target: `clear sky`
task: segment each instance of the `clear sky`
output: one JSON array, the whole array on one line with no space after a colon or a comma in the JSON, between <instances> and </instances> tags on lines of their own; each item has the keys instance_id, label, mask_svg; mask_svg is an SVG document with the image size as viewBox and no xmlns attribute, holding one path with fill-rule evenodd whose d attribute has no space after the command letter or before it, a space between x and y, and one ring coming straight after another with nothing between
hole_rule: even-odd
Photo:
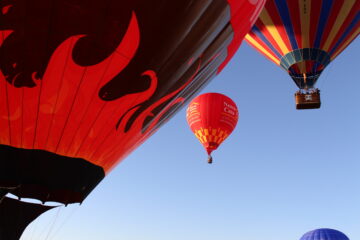
<instances>
[{"instance_id":1,"label":"clear sky","mask_svg":"<svg viewBox=\"0 0 360 240\"><path fill-rule=\"evenodd\" d=\"M207 165L205 151L187 126L184 108L153 136L122 162L90 195L81 206L75 205L48 212L26 230L23 240L171 240L297 240L307 231L322 227L335 228L347 234L351 240L360 239L360 111L359 103L360 79L358 72L360 68L360 40L359 38L330 64L318 81L322 96L322 106L320 110L296 111L293 96L296 86L285 72L246 44L242 46L228 66L201 92L218 92L228 95L237 103L240 113L238 125L233 133L214 154L214 165Z\"/></svg>"}]
</instances>

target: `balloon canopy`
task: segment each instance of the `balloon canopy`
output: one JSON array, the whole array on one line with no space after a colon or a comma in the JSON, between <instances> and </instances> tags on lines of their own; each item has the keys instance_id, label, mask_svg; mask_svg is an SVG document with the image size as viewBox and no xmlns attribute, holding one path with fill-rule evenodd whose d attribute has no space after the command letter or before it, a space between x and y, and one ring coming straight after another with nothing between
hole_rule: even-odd
<instances>
[{"instance_id":1,"label":"balloon canopy","mask_svg":"<svg viewBox=\"0 0 360 240\"><path fill-rule=\"evenodd\" d=\"M288 73L300 90L295 95L296 105L297 109L303 109L320 108L320 91L314 87L319 77L327 65L339 55L358 35L360 31L360 0L268 0L259 18L246 38L247 42L266 57L288 72ZM339 79L339 85L342 79Z\"/></svg>"},{"instance_id":2,"label":"balloon canopy","mask_svg":"<svg viewBox=\"0 0 360 240\"><path fill-rule=\"evenodd\" d=\"M187 121L191 129L202 145L203 145L209 156L209 163L212 163L211 153L218 148L223 141L228 137L235 128L237 124L239 115L236 104L228 97L219 93L207 93L199 96L192 100L187 109Z\"/></svg>"},{"instance_id":3,"label":"balloon canopy","mask_svg":"<svg viewBox=\"0 0 360 240\"><path fill-rule=\"evenodd\" d=\"M223 68L233 55L260 12L266 0L170 0L112 0L100 2L96 0L45 0L19 1L2 0L0 5L0 189L7 189L17 196L64 203L81 202L113 167L128 154L143 142L191 96Z\"/></svg>"},{"instance_id":4,"label":"balloon canopy","mask_svg":"<svg viewBox=\"0 0 360 240\"><path fill-rule=\"evenodd\" d=\"M323 228L325 229L318 229L308 232L302 236L300 240L349 240L349 238L343 233L339 231L333 229L329 229Z\"/></svg>"},{"instance_id":5,"label":"balloon canopy","mask_svg":"<svg viewBox=\"0 0 360 240\"><path fill-rule=\"evenodd\" d=\"M360 0L306 0L302 1L294 0L268 0L258 20L250 32L246 37L247 42L268 58L286 70L300 89L306 89L313 88L318 78L326 66L340 54L358 35L360 31Z\"/></svg>"},{"instance_id":6,"label":"balloon canopy","mask_svg":"<svg viewBox=\"0 0 360 240\"><path fill-rule=\"evenodd\" d=\"M0 7L0 203L8 202L4 196L9 192L20 198L24 197L67 204L83 201L87 196L113 167L144 141L182 106L184 102L222 69L235 53L245 35L254 23L266 0L105 0L1 0ZM4 231L21 231L16 226L12 229L0 224L0 233L7 235ZM0 223L8 221L2 214ZM10 206L24 206L12 202Z\"/></svg>"}]
</instances>

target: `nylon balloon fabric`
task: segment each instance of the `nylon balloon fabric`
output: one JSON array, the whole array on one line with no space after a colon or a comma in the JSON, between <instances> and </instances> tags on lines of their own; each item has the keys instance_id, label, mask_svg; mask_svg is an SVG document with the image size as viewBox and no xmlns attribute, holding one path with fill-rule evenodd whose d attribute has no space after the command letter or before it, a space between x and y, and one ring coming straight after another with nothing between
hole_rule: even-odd
<instances>
[{"instance_id":1,"label":"nylon balloon fabric","mask_svg":"<svg viewBox=\"0 0 360 240\"><path fill-rule=\"evenodd\" d=\"M333 229L329 229L323 228L325 229L317 229L309 232L303 235L300 240L349 240L349 238L343 233L339 231Z\"/></svg>"},{"instance_id":2,"label":"nylon balloon fabric","mask_svg":"<svg viewBox=\"0 0 360 240\"><path fill-rule=\"evenodd\" d=\"M326 66L333 60L357 37L360 31L360 0L268 0L258 20L250 32L246 37L246 41L262 54L272 61L286 70L300 89L313 88L320 75Z\"/></svg>"},{"instance_id":3,"label":"nylon balloon fabric","mask_svg":"<svg viewBox=\"0 0 360 240\"><path fill-rule=\"evenodd\" d=\"M170 1L148 0L1 0L0 6L0 188L12 189L12 193L18 196L65 203L81 202L111 169L152 134L182 106L184 102L222 69L234 54L244 37L255 21L266 0L174 0Z\"/></svg>"},{"instance_id":4,"label":"nylon balloon fabric","mask_svg":"<svg viewBox=\"0 0 360 240\"><path fill-rule=\"evenodd\" d=\"M228 97L222 94L216 93L207 93L199 96L192 100L187 109L187 113L186 115L188 124L193 132L210 156L212 151L216 150L219 146L231 133L235 129L239 116L238 110L236 104Z\"/></svg>"}]
</instances>

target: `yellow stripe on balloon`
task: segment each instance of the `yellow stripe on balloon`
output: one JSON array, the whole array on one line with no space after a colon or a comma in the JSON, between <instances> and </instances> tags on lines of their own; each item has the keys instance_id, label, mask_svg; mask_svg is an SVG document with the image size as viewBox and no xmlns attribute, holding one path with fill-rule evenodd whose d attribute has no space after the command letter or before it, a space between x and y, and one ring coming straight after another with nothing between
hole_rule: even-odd
<instances>
[{"instance_id":1,"label":"yellow stripe on balloon","mask_svg":"<svg viewBox=\"0 0 360 240\"><path fill-rule=\"evenodd\" d=\"M302 48L310 48L310 23L311 4L311 0L299 0L300 18L301 26L302 44ZM319 0L314 0L317 1Z\"/></svg>"},{"instance_id":2,"label":"yellow stripe on balloon","mask_svg":"<svg viewBox=\"0 0 360 240\"><path fill-rule=\"evenodd\" d=\"M302 44L302 48L310 48L310 21L311 15L310 17L311 9L311 0L299 0L300 19L301 25ZM307 62L303 61L297 64L299 68L301 73L305 73L306 71L306 63Z\"/></svg>"},{"instance_id":3,"label":"yellow stripe on balloon","mask_svg":"<svg viewBox=\"0 0 360 240\"><path fill-rule=\"evenodd\" d=\"M356 29L356 30L351 36L345 43L346 44L342 44L342 47L331 56L331 60L335 59L352 41L358 36L359 33L360 35L360 27Z\"/></svg>"},{"instance_id":4,"label":"yellow stripe on balloon","mask_svg":"<svg viewBox=\"0 0 360 240\"><path fill-rule=\"evenodd\" d=\"M357 0L344 0L344 2L340 11L336 19L335 23L323 48L324 51L328 52L331 44L336 36L348 15L356 1Z\"/></svg>"},{"instance_id":5,"label":"yellow stripe on balloon","mask_svg":"<svg viewBox=\"0 0 360 240\"><path fill-rule=\"evenodd\" d=\"M204 129L205 136L208 136L209 134L209 130L208 129Z\"/></svg>"},{"instance_id":6,"label":"yellow stripe on balloon","mask_svg":"<svg viewBox=\"0 0 360 240\"><path fill-rule=\"evenodd\" d=\"M259 18L260 18L263 23L270 34L275 40L279 46L282 52L282 55L284 55L290 52L277 29L277 28L274 24L269 14L266 9L263 9L263 10Z\"/></svg>"},{"instance_id":7,"label":"yellow stripe on balloon","mask_svg":"<svg viewBox=\"0 0 360 240\"><path fill-rule=\"evenodd\" d=\"M276 58L271 54L263 47L253 38L248 34L247 33L246 37L245 37L248 42L261 52L271 59L275 64L280 65L280 60Z\"/></svg>"}]
</instances>

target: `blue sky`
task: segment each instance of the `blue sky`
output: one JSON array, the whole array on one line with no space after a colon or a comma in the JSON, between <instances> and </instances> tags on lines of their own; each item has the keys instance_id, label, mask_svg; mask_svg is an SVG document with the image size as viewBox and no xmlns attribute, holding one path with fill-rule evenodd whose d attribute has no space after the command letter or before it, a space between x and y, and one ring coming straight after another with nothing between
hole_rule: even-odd
<instances>
[{"instance_id":1,"label":"blue sky","mask_svg":"<svg viewBox=\"0 0 360 240\"><path fill-rule=\"evenodd\" d=\"M184 108L154 135L127 158L96 188L80 207L75 205L48 212L28 227L22 239L27 240L49 239L54 240L101 240L266 240L297 240L307 231L322 227L335 228L347 234L351 240L360 239L360 119L359 96L360 86L359 69L360 39L358 39L330 64L317 83L323 97L321 110L295 111L294 96L296 86L285 72L246 44L242 46L228 66L201 92L218 92L228 95L237 103L240 114L238 125L233 133L214 154L214 165L207 165L205 151L187 126Z\"/></svg>"}]
</instances>

